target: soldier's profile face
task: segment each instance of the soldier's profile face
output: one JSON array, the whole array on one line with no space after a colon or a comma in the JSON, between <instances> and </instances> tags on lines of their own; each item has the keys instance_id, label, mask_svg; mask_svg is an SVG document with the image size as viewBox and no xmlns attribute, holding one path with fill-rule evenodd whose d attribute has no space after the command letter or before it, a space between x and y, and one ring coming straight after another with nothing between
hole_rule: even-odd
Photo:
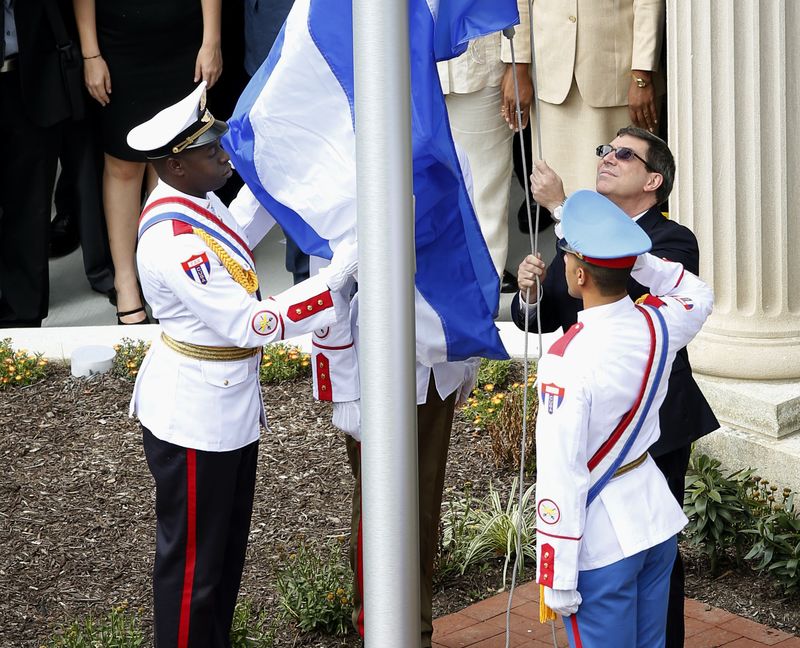
<instances>
[{"instance_id":1,"label":"soldier's profile face","mask_svg":"<svg viewBox=\"0 0 800 648\"><path fill-rule=\"evenodd\" d=\"M569 295L574 298L581 298L581 294L579 288L577 274L578 265L576 261L576 258L573 254L564 252L565 274L567 285Z\"/></svg>"},{"instance_id":2,"label":"soldier's profile face","mask_svg":"<svg viewBox=\"0 0 800 648\"><path fill-rule=\"evenodd\" d=\"M181 155L181 165L183 169L186 183L190 185L195 195L200 195L220 189L231 175L230 157L221 146L219 139L203 146L185 150Z\"/></svg>"}]
</instances>

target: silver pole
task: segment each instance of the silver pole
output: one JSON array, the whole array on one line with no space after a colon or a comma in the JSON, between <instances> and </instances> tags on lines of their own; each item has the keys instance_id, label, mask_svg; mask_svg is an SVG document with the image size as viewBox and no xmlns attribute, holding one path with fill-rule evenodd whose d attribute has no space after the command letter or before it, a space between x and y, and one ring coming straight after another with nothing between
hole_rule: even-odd
<instances>
[{"instance_id":1,"label":"silver pole","mask_svg":"<svg viewBox=\"0 0 800 648\"><path fill-rule=\"evenodd\" d=\"M408 648L420 644L420 630L414 293L414 253L408 16L407 0L353 0L353 24L359 263L359 327L362 410L362 511L365 629L365 648Z\"/></svg>"}]
</instances>

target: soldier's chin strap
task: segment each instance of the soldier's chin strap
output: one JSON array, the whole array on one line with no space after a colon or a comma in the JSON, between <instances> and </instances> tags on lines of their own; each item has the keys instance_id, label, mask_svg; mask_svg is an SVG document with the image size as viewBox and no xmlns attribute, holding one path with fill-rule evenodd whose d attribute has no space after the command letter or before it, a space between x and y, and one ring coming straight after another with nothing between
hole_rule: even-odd
<instances>
[{"instance_id":1,"label":"soldier's chin strap","mask_svg":"<svg viewBox=\"0 0 800 648\"><path fill-rule=\"evenodd\" d=\"M524 374L521 446L520 456L518 505L519 519L517 526L516 551L506 613L505 647L510 648L510 616L520 557L522 553L522 535L524 480L526 457L527 425L529 381L529 350L528 346L529 322L527 311L532 289L528 288L525 295L524 342L523 370ZM538 256L539 241L540 206L537 202L534 218L531 211L529 176L523 131L523 122L516 71L516 60L514 44L514 34L515 30L513 26L503 29L504 36L509 38L517 123L523 168L523 183L531 252L534 257ZM536 127L537 139L537 158L542 159L542 145L537 73L534 42L532 8L532 0L528 0L529 10L529 27L534 107L533 116ZM544 602L543 587L540 587L540 622L550 622L552 632L553 646L557 648L555 624L556 615ZM541 284L538 275L536 281L536 313L538 346L540 356L542 351L542 338L540 308Z\"/></svg>"}]
</instances>

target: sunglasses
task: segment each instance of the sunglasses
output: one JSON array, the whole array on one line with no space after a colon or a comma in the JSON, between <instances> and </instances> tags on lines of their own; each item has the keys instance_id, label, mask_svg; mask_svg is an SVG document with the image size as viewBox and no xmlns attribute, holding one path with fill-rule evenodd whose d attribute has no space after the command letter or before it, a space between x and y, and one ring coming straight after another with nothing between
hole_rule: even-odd
<instances>
[{"instance_id":1,"label":"sunglasses","mask_svg":"<svg viewBox=\"0 0 800 648\"><path fill-rule=\"evenodd\" d=\"M647 161L637 154L630 148L626 147L615 147L609 144L598 145L595 152L598 158L605 158L609 153L614 152L616 159L620 161L630 161L633 157L641 161L649 171L657 173L647 162Z\"/></svg>"}]
</instances>

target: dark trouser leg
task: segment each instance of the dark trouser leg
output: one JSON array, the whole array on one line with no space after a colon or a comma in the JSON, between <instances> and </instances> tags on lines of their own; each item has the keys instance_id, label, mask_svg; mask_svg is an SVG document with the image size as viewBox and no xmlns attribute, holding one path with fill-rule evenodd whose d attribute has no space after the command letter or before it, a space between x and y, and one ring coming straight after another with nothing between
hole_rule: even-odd
<instances>
[{"instance_id":1,"label":"dark trouser leg","mask_svg":"<svg viewBox=\"0 0 800 648\"><path fill-rule=\"evenodd\" d=\"M682 648L684 644L685 629L684 624L684 570L682 558L678 550L670 579L670 584L666 631L666 648ZM682 508L685 486L684 480L690 457L690 446L685 446L655 458L655 462L666 478L671 492Z\"/></svg>"},{"instance_id":2,"label":"dark trouser leg","mask_svg":"<svg viewBox=\"0 0 800 648\"><path fill-rule=\"evenodd\" d=\"M156 483L156 510L157 524L156 555L153 576L154 598L155 643L158 648L226 648L230 646L229 633L243 565L252 504L257 450L257 442L236 451L214 453L187 449L160 440L143 428L143 440L147 461Z\"/></svg>"},{"instance_id":3,"label":"dark trouser leg","mask_svg":"<svg viewBox=\"0 0 800 648\"><path fill-rule=\"evenodd\" d=\"M47 315L49 296L48 251L52 194L56 171L59 127L41 128L30 122L23 108L18 73L14 71L0 74L0 139L3 143L4 154L0 158L0 328L23 326L38 326Z\"/></svg>"},{"instance_id":4,"label":"dark trouser leg","mask_svg":"<svg viewBox=\"0 0 800 648\"><path fill-rule=\"evenodd\" d=\"M421 647L431 646L432 624L432 583L434 562L437 548L438 532L447 456L455 403L455 393L443 401L438 395L432 374L426 403L417 407L419 500L421 640ZM355 480L352 507L350 553L350 560L354 573L354 601L353 624L360 635L364 637L364 611L362 603L361 517L360 446L347 436L347 448L349 461Z\"/></svg>"}]
</instances>

